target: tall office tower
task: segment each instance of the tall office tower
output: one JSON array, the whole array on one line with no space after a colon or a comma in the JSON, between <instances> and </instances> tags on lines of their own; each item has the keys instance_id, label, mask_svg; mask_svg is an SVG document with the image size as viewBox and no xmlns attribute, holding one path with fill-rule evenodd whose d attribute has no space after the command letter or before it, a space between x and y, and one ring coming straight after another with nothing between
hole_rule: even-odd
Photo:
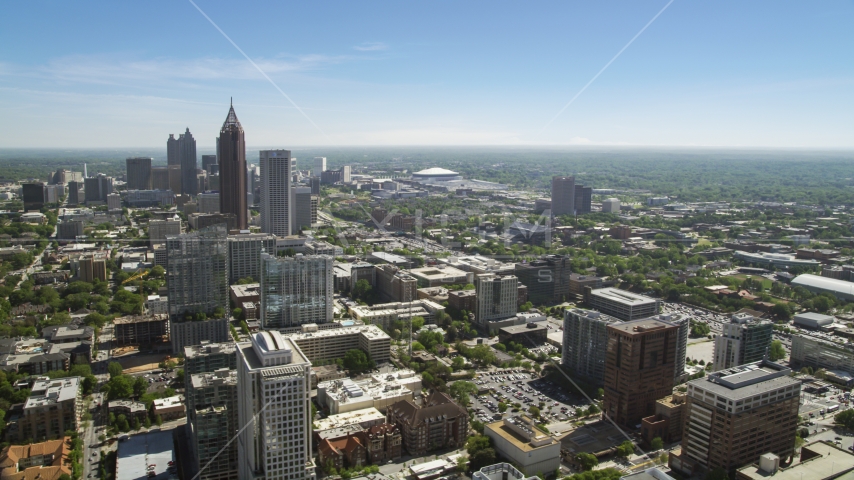
<instances>
[{"instance_id":1,"label":"tall office tower","mask_svg":"<svg viewBox=\"0 0 854 480\"><path fill-rule=\"evenodd\" d=\"M310 377L311 363L293 341L284 337L277 331L267 331L254 334L251 341L238 344L238 424L243 426L237 439L238 451L239 479L272 479L307 480L315 478L311 436Z\"/></svg>"},{"instance_id":2,"label":"tall office tower","mask_svg":"<svg viewBox=\"0 0 854 480\"><path fill-rule=\"evenodd\" d=\"M45 185L42 183L25 183L21 185L22 197L25 209L29 210L32 209L38 209L42 208L45 202Z\"/></svg>"},{"instance_id":3,"label":"tall office tower","mask_svg":"<svg viewBox=\"0 0 854 480\"><path fill-rule=\"evenodd\" d=\"M592 187L586 187L582 185L575 185L575 208L577 214L586 214L591 212L592 192Z\"/></svg>"},{"instance_id":4,"label":"tall office tower","mask_svg":"<svg viewBox=\"0 0 854 480\"><path fill-rule=\"evenodd\" d=\"M634 426L640 424L642 418L655 414L655 401L672 393L676 337L678 333L678 326L657 320L646 319L618 324L608 325L608 344L606 356L603 410L613 421L626 426Z\"/></svg>"},{"instance_id":5,"label":"tall office tower","mask_svg":"<svg viewBox=\"0 0 854 480\"><path fill-rule=\"evenodd\" d=\"M501 327L510 325L497 325L501 321L515 316L517 311L518 285L517 277L512 275L500 276L490 273L477 275L475 279L476 298L475 311L475 321L482 328L491 332L496 331Z\"/></svg>"},{"instance_id":6,"label":"tall office tower","mask_svg":"<svg viewBox=\"0 0 854 480\"><path fill-rule=\"evenodd\" d=\"M609 287L599 289L591 290L585 295L586 301L590 307L625 321L630 321L648 317L659 314L659 300L630 292L628 291Z\"/></svg>"},{"instance_id":7,"label":"tall office tower","mask_svg":"<svg viewBox=\"0 0 854 480\"><path fill-rule=\"evenodd\" d=\"M184 193L182 187L182 173L180 165L168 165L167 168L168 172L169 184L169 188L177 195Z\"/></svg>"},{"instance_id":8,"label":"tall office tower","mask_svg":"<svg viewBox=\"0 0 854 480\"><path fill-rule=\"evenodd\" d=\"M577 308L572 308L564 312L562 365L569 369L570 373L576 376L581 377L590 383L599 386L604 386L606 358L608 342L608 326L623 323L618 319L596 311Z\"/></svg>"},{"instance_id":9,"label":"tall office tower","mask_svg":"<svg viewBox=\"0 0 854 480\"><path fill-rule=\"evenodd\" d=\"M151 186L153 190L170 190L169 177L169 172L168 167L164 166L156 166L151 168Z\"/></svg>"},{"instance_id":10,"label":"tall office tower","mask_svg":"<svg viewBox=\"0 0 854 480\"><path fill-rule=\"evenodd\" d=\"M181 171L182 194L198 194L197 163L196 142L188 128L185 132L179 136L178 143L179 164Z\"/></svg>"},{"instance_id":11,"label":"tall office tower","mask_svg":"<svg viewBox=\"0 0 854 480\"><path fill-rule=\"evenodd\" d=\"M174 136L174 134L169 134L169 138L167 141L167 165L180 165L180 155L179 151L178 140Z\"/></svg>"},{"instance_id":12,"label":"tall office tower","mask_svg":"<svg viewBox=\"0 0 854 480\"><path fill-rule=\"evenodd\" d=\"M309 184L311 189L311 193L314 195L319 195L320 193L320 189L321 181L320 177L316 176L313 176L309 177Z\"/></svg>"},{"instance_id":13,"label":"tall office tower","mask_svg":"<svg viewBox=\"0 0 854 480\"><path fill-rule=\"evenodd\" d=\"M731 473L736 469L754 462L765 453L773 453L783 460L791 457L794 453L801 385L801 381L790 377L790 369L766 360L762 360L712 373L705 377L687 383L687 399L684 416L685 422L681 454L673 457L671 466L683 472L701 467L710 470L719 467Z\"/></svg>"},{"instance_id":14,"label":"tall office tower","mask_svg":"<svg viewBox=\"0 0 854 480\"><path fill-rule=\"evenodd\" d=\"M260 152L261 188L261 231L283 237L291 235L291 221L294 213L290 189L291 164L290 151L286 150L267 150Z\"/></svg>"},{"instance_id":15,"label":"tall office tower","mask_svg":"<svg viewBox=\"0 0 854 480\"><path fill-rule=\"evenodd\" d=\"M113 178L107 176L100 172L97 176L85 179L85 194L87 202L106 202L108 196L113 190Z\"/></svg>"},{"instance_id":16,"label":"tall office tower","mask_svg":"<svg viewBox=\"0 0 854 480\"><path fill-rule=\"evenodd\" d=\"M199 474L196 478L203 480L238 480L238 464L237 441L230 441L238 432L238 392L237 371L224 368L213 372L189 375L189 387L186 391L187 424L195 469Z\"/></svg>"},{"instance_id":17,"label":"tall office tower","mask_svg":"<svg viewBox=\"0 0 854 480\"><path fill-rule=\"evenodd\" d=\"M214 174L218 173L218 166L217 159L216 155L202 155L202 169L206 171L209 174Z\"/></svg>"},{"instance_id":18,"label":"tall office tower","mask_svg":"<svg viewBox=\"0 0 854 480\"><path fill-rule=\"evenodd\" d=\"M340 180L344 183L349 183L351 180L351 167L348 165L346 165L341 167L342 175L342 179Z\"/></svg>"},{"instance_id":19,"label":"tall office tower","mask_svg":"<svg viewBox=\"0 0 854 480\"><path fill-rule=\"evenodd\" d=\"M314 157L314 161L313 168L311 172L312 176L320 177L322 172L326 171L327 167L326 162L326 157Z\"/></svg>"},{"instance_id":20,"label":"tall office tower","mask_svg":"<svg viewBox=\"0 0 854 480\"><path fill-rule=\"evenodd\" d=\"M333 317L332 299L334 291L332 276L333 257L324 255L312 255L306 256L299 254L293 257L280 257L262 252L261 257L261 324L263 329L277 329L293 327L309 323L327 323L332 321Z\"/></svg>"},{"instance_id":21,"label":"tall office tower","mask_svg":"<svg viewBox=\"0 0 854 480\"><path fill-rule=\"evenodd\" d=\"M167 259L166 272L172 348L174 353L183 352L184 346L197 345L206 340L213 342L223 342L229 340L227 308L229 299L228 290L228 259L226 225L219 224L191 233L166 237Z\"/></svg>"},{"instance_id":22,"label":"tall office tower","mask_svg":"<svg viewBox=\"0 0 854 480\"><path fill-rule=\"evenodd\" d=\"M569 293L569 278L571 271L571 265L569 256L547 255L541 259L526 263L516 263L514 272L520 283L528 288L528 298L533 304L538 305L565 301Z\"/></svg>"},{"instance_id":23,"label":"tall office tower","mask_svg":"<svg viewBox=\"0 0 854 480\"><path fill-rule=\"evenodd\" d=\"M730 323L722 325L722 334L715 336L714 371L721 370L761 360L765 355L772 341L773 323L767 320L761 320L745 313L737 313L732 315Z\"/></svg>"},{"instance_id":24,"label":"tall office tower","mask_svg":"<svg viewBox=\"0 0 854 480\"><path fill-rule=\"evenodd\" d=\"M551 206L551 212L553 216L564 215L574 215L575 211L575 181L574 176L563 177L559 176L552 177Z\"/></svg>"},{"instance_id":25,"label":"tall office tower","mask_svg":"<svg viewBox=\"0 0 854 480\"><path fill-rule=\"evenodd\" d=\"M311 228L312 224L317 223L317 209L318 199L316 195L312 195L310 187L292 187L294 209L293 222L291 231L295 233L299 232L303 227Z\"/></svg>"},{"instance_id":26,"label":"tall office tower","mask_svg":"<svg viewBox=\"0 0 854 480\"><path fill-rule=\"evenodd\" d=\"M199 193L197 197L198 209L198 213L219 213L220 203L220 197L219 193Z\"/></svg>"},{"instance_id":27,"label":"tall office tower","mask_svg":"<svg viewBox=\"0 0 854 480\"><path fill-rule=\"evenodd\" d=\"M151 165L152 159L144 157L126 158L126 166L127 180L126 185L128 190L147 190L151 189Z\"/></svg>"},{"instance_id":28,"label":"tall office tower","mask_svg":"<svg viewBox=\"0 0 854 480\"><path fill-rule=\"evenodd\" d=\"M83 197L84 199L83 183L76 181L72 181L68 183L68 199L67 201L68 205L78 205Z\"/></svg>"},{"instance_id":29,"label":"tall office tower","mask_svg":"<svg viewBox=\"0 0 854 480\"><path fill-rule=\"evenodd\" d=\"M234 284L241 279L250 277L256 282L260 282L261 276L261 254L265 252L272 255L276 255L276 236L262 233L241 233L228 236L229 268L229 283Z\"/></svg>"},{"instance_id":30,"label":"tall office tower","mask_svg":"<svg viewBox=\"0 0 854 480\"><path fill-rule=\"evenodd\" d=\"M248 229L248 222L246 182L246 164L244 131L231 105L227 117L221 129L217 142L217 155L220 172L220 186L221 214L233 214L236 220L236 227L241 230Z\"/></svg>"}]
</instances>

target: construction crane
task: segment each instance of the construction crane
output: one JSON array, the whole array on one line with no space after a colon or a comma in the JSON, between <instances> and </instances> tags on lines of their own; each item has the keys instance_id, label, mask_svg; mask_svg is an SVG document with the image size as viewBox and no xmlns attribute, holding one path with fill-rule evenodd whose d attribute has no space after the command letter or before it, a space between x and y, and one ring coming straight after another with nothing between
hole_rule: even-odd
<instances>
[{"instance_id":1,"label":"construction crane","mask_svg":"<svg viewBox=\"0 0 854 480\"><path fill-rule=\"evenodd\" d=\"M138 280L138 289L140 296L141 301L140 308L140 314L144 314L144 306L145 300L142 286L142 282L145 277L150 273L150 270L146 270L144 271L140 271L131 276L122 282L121 281L121 285L124 285L134 280Z\"/></svg>"}]
</instances>

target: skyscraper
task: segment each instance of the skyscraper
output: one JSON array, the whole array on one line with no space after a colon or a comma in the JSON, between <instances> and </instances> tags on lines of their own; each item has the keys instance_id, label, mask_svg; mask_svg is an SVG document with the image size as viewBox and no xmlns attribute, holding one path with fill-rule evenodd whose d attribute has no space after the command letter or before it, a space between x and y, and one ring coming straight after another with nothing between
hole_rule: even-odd
<instances>
[{"instance_id":1,"label":"skyscraper","mask_svg":"<svg viewBox=\"0 0 854 480\"><path fill-rule=\"evenodd\" d=\"M290 150L266 150L260 152L261 188L261 231L283 237L291 235L291 223L294 213L293 204L291 196L291 161Z\"/></svg>"},{"instance_id":2,"label":"skyscraper","mask_svg":"<svg viewBox=\"0 0 854 480\"><path fill-rule=\"evenodd\" d=\"M493 273L478 274L475 279L476 297L475 320L480 327L491 332L496 331L501 327L510 325L489 324L514 317L517 311L518 289L518 282L516 277L512 275L498 276Z\"/></svg>"},{"instance_id":3,"label":"skyscraper","mask_svg":"<svg viewBox=\"0 0 854 480\"><path fill-rule=\"evenodd\" d=\"M167 165L180 165L180 157L178 144L178 140L174 136L174 134L169 134L169 138L167 141Z\"/></svg>"},{"instance_id":4,"label":"skyscraper","mask_svg":"<svg viewBox=\"0 0 854 480\"><path fill-rule=\"evenodd\" d=\"M186 345L199 345L204 339L214 342L223 342L228 340L228 319L226 313L228 305L228 254L226 229L224 225L215 225L195 232L181 235L168 236L166 240L167 264L166 272L171 335L173 352L180 353Z\"/></svg>"},{"instance_id":5,"label":"skyscraper","mask_svg":"<svg viewBox=\"0 0 854 480\"><path fill-rule=\"evenodd\" d=\"M314 157L314 164L311 173L314 176L320 177L322 172L327 169L326 164L326 157Z\"/></svg>"},{"instance_id":6,"label":"skyscraper","mask_svg":"<svg viewBox=\"0 0 854 480\"><path fill-rule=\"evenodd\" d=\"M629 322L608 325L608 344L606 356L603 411L616 423L628 426L634 426L641 423L642 418L655 414L655 401L672 393L676 339L679 328L675 325L657 320L646 319Z\"/></svg>"},{"instance_id":7,"label":"skyscraper","mask_svg":"<svg viewBox=\"0 0 854 480\"><path fill-rule=\"evenodd\" d=\"M801 381L790 377L791 369L766 360L755 362L709 374L707 377L691 381L687 385L687 402L684 415L685 423L681 454L673 458L673 467L686 473L696 470L697 465L709 470L719 467L729 472L757 461L760 456L770 452L785 460L794 454L801 386Z\"/></svg>"},{"instance_id":8,"label":"skyscraper","mask_svg":"<svg viewBox=\"0 0 854 480\"><path fill-rule=\"evenodd\" d=\"M566 215L574 215L575 211L575 181L574 176L560 177L562 176L555 176L552 178L551 207L551 211L553 216Z\"/></svg>"},{"instance_id":9,"label":"skyscraper","mask_svg":"<svg viewBox=\"0 0 854 480\"><path fill-rule=\"evenodd\" d=\"M185 132L179 136L178 142L179 162L181 171L182 194L198 194L197 164L196 142L188 128Z\"/></svg>"},{"instance_id":10,"label":"skyscraper","mask_svg":"<svg viewBox=\"0 0 854 480\"><path fill-rule=\"evenodd\" d=\"M189 429L190 444L196 469L203 469L198 476L199 480L234 480L238 479L237 448L237 441L231 441L238 431L237 416L238 398L237 371L223 368L212 372L189 375L188 387L185 392L187 405L187 425Z\"/></svg>"},{"instance_id":11,"label":"skyscraper","mask_svg":"<svg viewBox=\"0 0 854 480\"><path fill-rule=\"evenodd\" d=\"M146 190L151 189L151 165L152 159L145 157L126 158L126 168L127 190Z\"/></svg>"},{"instance_id":12,"label":"skyscraper","mask_svg":"<svg viewBox=\"0 0 854 480\"><path fill-rule=\"evenodd\" d=\"M306 255L298 254L293 257L282 257L261 253L261 324L263 329L276 329L294 327L308 323L324 323L331 322L333 317L332 299L333 295L333 282L332 277L333 257L324 255Z\"/></svg>"},{"instance_id":13,"label":"skyscraper","mask_svg":"<svg viewBox=\"0 0 854 480\"><path fill-rule=\"evenodd\" d=\"M562 365L568 368L573 375L582 377L590 383L599 386L604 385L606 356L608 343L608 335L607 326L621 323L622 321L616 318L596 311L577 308L565 310L564 316Z\"/></svg>"},{"instance_id":14,"label":"skyscraper","mask_svg":"<svg viewBox=\"0 0 854 480\"><path fill-rule=\"evenodd\" d=\"M84 179L85 187L85 197L87 202L106 202L108 196L113 190L113 178L100 173L97 176Z\"/></svg>"},{"instance_id":15,"label":"skyscraper","mask_svg":"<svg viewBox=\"0 0 854 480\"><path fill-rule=\"evenodd\" d=\"M580 185L574 186L575 194L575 209L577 214L586 214L591 212L592 194L592 187Z\"/></svg>"},{"instance_id":16,"label":"skyscraper","mask_svg":"<svg viewBox=\"0 0 854 480\"><path fill-rule=\"evenodd\" d=\"M243 230L248 229L247 207L245 142L243 129L231 104L226 120L223 125L217 140L217 155L220 172L220 189L221 213L234 215L237 228Z\"/></svg>"},{"instance_id":17,"label":"skyscraper","mask_svg":"<svg viewBox=\"0 0 854 480\"><path fill-rule=\"evenodd\" d=\"M263 478L272 479L305 480L314 478L315 474L310 433L311 412L310 401L310 378L311 364L297 345L277 331L266 331L253 334L251 342L238 343L238 425L242 426L237 440L238 450L239 479Z\"/></svg>"},{"instance_id":18,"label":"skyscraper","mask_svg":"<svg viewBox=\"0 0 854 480\"><path fill-rule=\"evenodd\" d=\"M202 155L202 169L206 171L210 174L214 174L218 173L218 168L217 159L216 155Z\"/></svg>"},{"instance_id":19,"label":"skyscraper","mask_svg":"<svg viewBox=\"0 0 854 480\"><path fill-rule=\"evenodd\" d=\"M722 325L722 333L715 338L714 371L725 369L761 360L770 346L773 332L773 323L767 320L761 320L745 313L737 313L732 315L730 323Z\"/></svg>"},{"instance_id":20,"label":"skyscraper","mask_svg":"<svg viewBox=\"0 0 854 480\"><path fill-rule=\"evenodd\" d=\"M256 233L242 233L228 236L229 266L229 283L234 284L244 278L251 277L255 282L259 282L261 278L261 254L265 252L275 255L276 247L276 237L270 234Z\"/></svg>"},{"instance_id":21,"label":"skyscraper","mask_svg":"<svg viewBox=\"0 0 854 480\"><path fill-rule=\"evenodd\" d=\"M317 209L318 199L316 195L312 195L310 187L296 187L292 188L294 200L294 212L292 226L292 232L297 233L304 227L311 228L312 224L317 223Z\"/></svg>"}]
</instances>

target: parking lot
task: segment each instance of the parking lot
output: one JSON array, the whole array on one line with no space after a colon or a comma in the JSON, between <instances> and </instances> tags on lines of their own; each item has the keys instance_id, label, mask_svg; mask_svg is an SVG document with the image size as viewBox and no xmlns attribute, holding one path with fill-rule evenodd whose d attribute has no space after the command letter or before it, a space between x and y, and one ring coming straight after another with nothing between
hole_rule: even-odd
<instances>
[{"instance_id":1,"label":"parking lot","mask_svg":"<svg viewBox=\"0 0 854 480\"><path fill-rule=\"evenodd\" d=\"M560 390L558 386L548 380L536 377L519 369L507 369L480 374L474 381L483 393L472 398L471 408L475 413L479 421L487 423L499 420L505 415L527 411L529 407L534 406L540 408L540 414L546 424L566 422L576 417L576 409L588 409L589 403L583 396ZM508 406L503 414L498 410L501 402Z\"/></svg>"}]
</instances>

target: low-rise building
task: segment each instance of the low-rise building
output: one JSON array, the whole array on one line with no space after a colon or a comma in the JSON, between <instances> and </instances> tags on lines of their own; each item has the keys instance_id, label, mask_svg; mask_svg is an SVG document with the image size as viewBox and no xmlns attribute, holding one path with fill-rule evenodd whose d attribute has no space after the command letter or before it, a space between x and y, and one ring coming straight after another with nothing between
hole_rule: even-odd
<instances>
[{"instance_id":1,"label":"low-rise building","mask_svg":"<svg viewBox=\"0 0 854 480\"><path fill-rule=\"evenodd\" d=\"M505 344L512 342L518 343L530 348L541 346L547 342L548 327L543 323L532 323L504 327L499 329L499 341Z\"/></svg>"},{"instance_id":2,"label":"low-rise building","mask_svg":"<svg viewBox=\"0 0 854 480\"><path fill-rule=\"evenodd\" d=\"M477 297L476 290L458 290L448 292L448 299L449 307L456 309L460 311L464 310L471 313L475 311L477 304Z\"/></svg>"},{"instance_id":3,"label":"low-rise building","mask_svg":"<svg viewBox=\"0 0 854 480\"><path fill-rule=\"evenodd\" d=\"M681 439L684 426L684 412L686 401L686 395L683 393L675 393L656 401L655 410L656 414L642 419L642 426L641 430L644 441L649 445L656 438L661 438L665 443L669 443L677 441Z\"/></svg>"},{"instance_id":4,"label":"low-rise building","mask_svg":"<svg viewBox=\"0 0 854 480\"><path fill-rule=\"evenodd\" d=\"M813 312L803 312L795 315L793 321L794 325L810 329L818 329L824 326L830 325L835 322L835 317L830 315L826 315Z\"/></svg>"},{"instance_id":5,"label":"low-rise building","mask_svg":"<svg viewBox=\"0 0 854 480\"><path fill-rule=\"evenodd\" d=\"M155 415L160 417L163 421L168 421L186 417L186 410L184 402L184 397L181 395L176 395L174 396L153 400L153 411Z\"/></svg>"},{"instance_id":6,"label":"low-rise building","mask_svg":"<svg viewBox=\"0 0 854 480\"><path fill-rule=\"evenodd\" d=\"M130 423L135 418L142 424L147 414L147 409L145 403L129 400L116 400L108 402L108 411L116 416L121 415L125 415Z\"/></svg>"},{"instance_id":7,"label":"low-rise building","mask_svg":"<svg viewBox=\"0 0 854 480\"><path fill-rule=\"evenodd\" d=\"M400 370L390 373L375 374L365 379L355 381L347 378L317 384L317 400L319 404L326 407L332 415L370 408L375 408L381 411L386 411L389 406L397 402L405 400L411 400L421 394L421 378L413 370Z\"/></svg>"},{"instance_id":8,"label":"low-rise building","mask_svg":"<svg viewBox=\"0 0 854 480\"><path fill-rule=\"evenodd\" d=\"M370 463L378 464L400 458L402 449L401 432L395 424L383 423L376 425L351 431L341 436L325 438L321 438L318 442L318 458L321 465L331 466L337 469L362 466Z\"/></svg>"},{"instance_id":9,"label":"low-rise building","mask_svg":"<svg viewBox=\"0 0 854 480\"><path fill-rule=\"evenodd\" d=\"M470 284L474 282L474 274L449 266L442 264L432 267L422 267L409 270L409 274L416 278L419 288L432 287L455 284L460 285Z\"/></svg>"},{"instance_id":10,"label":"low-rise building","mask_svg":"<svg viewBox=\"0 0 854 480\"><path fill-rule=\"evenodd\" d=\"M394 321L405 320L418 316L424 318L426 323L435 323L441 313L444 313L445 308L441 305L429 300L422 299L409 302L402 302L379 304L371 306L361 305L355 305L348 308L350 314L355 319L367 324L373 324L378 325L387 330L392 327Z\"/></svg>"},{"instance_id":11,"label":"low-rise building","mask_svg":"<svg viewBox=\"0 0 854 480\"><path fill-rule=\"evenodd\" d=\"M602 288L600 289L590 290L587 296L587 302L593 308L601 312L625 321L629 321L649 317L658 314L659 308L659 300L619 289L615 288Z\"/></svg>"},{"instance_id":12,"label":"low-rise building","mask_svg":"<svg viewBox=\"0 0 854 480\"><path fill-rule=\"evenodd\" d=\"M24 445L14 445L6 446L0 453L0 477L4 480L59 480L64 476L71 477L73 470L73 462L69 456L72 450L70 437L62 437L62 438L34 444Z\"/></svg>"},{"instance_id":13,"label":"low-rise building","mask_svg":"<svg viewBox=\"0 0 854 480\"><path fill-rule=\"evenodd\" d=\"M288 335L300 348L309 360L314 363L320 360L332 360L344 358L348 350L359 349L367 353L376 364L381 364L390 362L391 338L376 325L364 325L336 328L319 329L317 324L306 324L301 326L301 332Z\"/></svg>"},{"instance_id":14,"label":"low-rise building","mask_svg":"<svg viewBox=\"0 0 854 480\"><path fill-rule=\"evenodd\" d=\"M548 434L540 430L529 416L511 416L500 421L488 424L484 428L484 435L488 436L493 442L496 452L516 465L524 475L532 475L542 472L552 472L560 467L560 454L561 444Z\"/></svg>"},{"instance_id":15,"label":"low-rise building","mask_svg":"<svg viewBox=\"0 0 854 480\"><path fill-rule=\"evenodd\" d=\"M417 405L410 399L400 401L390 406L388 410L388 421L398 426L401 430L403 441L403 446L410 455L420 456L437 449L458 448L464 445L468 437L468 414L465 408L453 401L447 394L440 392L433 392L422 405Z\"/></svg>"},{"instance_id":16,"label":"low-rise building","mask_svg":"<svg viewBox=\"0 0 854 480\"><path fill-rule=\"evenodd\" d=\"M847 451L828 442L818 441L802 446L798 460L786 466L781 465L780 458L772 453L767 453L760 456L757 462L738 469L735 476L736 480L764 480L771 478L778 480L800 480L806 478L813 480L847 479L854 476L854 455Z\"/></svg>"},{"instance_id":17,"label":"low-rise building","mask_svg":"<svg viewBox=\"0 0 854 480\"><path fill-rule=\"evenodd\" d=\"M335 431L355 425L361 430L375 426L384 424L386 420L386 416L374 407L352 411L339 414L331 415L325 418L314 421L313 431L316 439L333 438L340 433L334 432Z\"/></svg>"},{"instance_id":18,"label":"low-rise building","mask_svg":"<svg viewBox=\"0 0 854 480\"><path fill-rule=\"evenodd\" d=\"M8 440L12 442L34 441L61 438L67 430L76 431L79 426L83 408L81 393L81 377L70 377L51 380L45 377L40 377L34 381L30 394L19 413L13 413L8 423L6 433Z\"/></svg>"}]
</instances>

